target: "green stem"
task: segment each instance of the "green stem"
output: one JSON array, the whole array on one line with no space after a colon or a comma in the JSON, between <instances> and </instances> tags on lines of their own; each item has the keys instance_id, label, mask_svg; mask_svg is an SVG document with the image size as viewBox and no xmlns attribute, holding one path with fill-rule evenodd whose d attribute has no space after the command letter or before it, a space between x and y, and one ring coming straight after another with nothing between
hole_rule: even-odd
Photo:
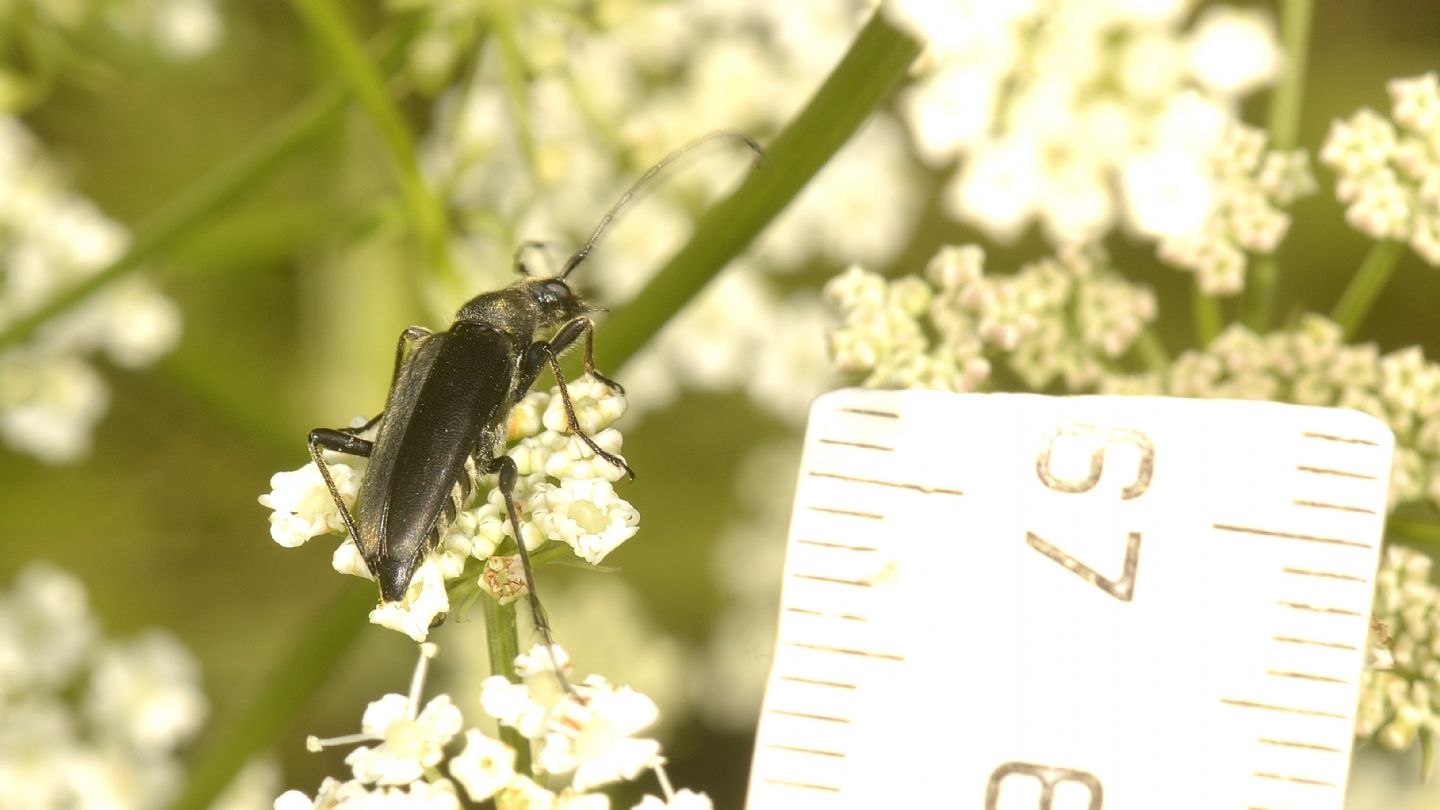
<instances>
[{"instance_id":1,"label":"green stem","mask_svg":"<svg viewBox=\"0 0 1440 810\"><path fill-rule=\"evenodd\" d=\"M1169 367L1171 361L1168 351L1161 340L1152 327L1146 326L1140 333L1132 349L1143 364L1146 370L1154 372L1162 371Z\"/></svg>"},{"instance_id":2,"label":"green stem","mask_svg":"<svg viewBox=\"0 0 1440 810\"><path fill-rule=\"evenodd\" d=\"M1426 546L1433 552L1440 551L1440 525L1435 522L1421 519L1399 517L1393 515L1387 520L1386 529L1386 535L1402 538L1409 544Z\"/></svg>"},{"instance_id":3,"label":"green stem","mask_svg":"<svg viewBox=\"0 0 1440 810\"><path fill-rule=\"evenodd\" d=\"M213 217L217 212L249 191L303 147L328 124L337 118L344 105L345 93L336 87L319 91L273 125L237 154L174 197L139 226L128 251L101 270L50 299L45 304L14 321L0 333L0 348L16 344L29 338L46 321L71 309L102 289L134 272L161 252L175 245Z\"/></svg>"},{"instance_id":4,"label":"green stem","mask_svg":"<svg viewBox=\"0 0 1440 810\"><path fill-rule=\"evenodd\" d=\"M1352 337L1356 329L1368 314L1374 301L1390 277L1404 249L1404 243L1392 240L1383 240L1374 244L1332 311L1331 316L1341 327L1346 338Z\"/></svg>"},{"instance_id":5,"label":"green stem","mask_svg":"<svg viewBox=\"0 0 1440 810\"><path fill-rule=\"evenodd\" d=\"M1268 128L1270 146L1277 150L1290 150L1298 147L1302 101L1312 14L1312 0L1283 0L1281 11L1281 39L1286 62L1279 82L1270 99ZM1268 328L1272 315L1276 290L1280 273L1278 260L1271 254L1258 258L1251 274L1246 302L1245 323L1259 333Z\"/></svg>"},{"instance_id":6,"label":"green stem","mask_svg":"<svg viewBox=\"0 0 1440 810\"><path fill-rule=\"evenodd\" d=\"M334 0L291 0L315 37L329 53L340 73L384 143L399 182L402 200L421 245L427 268L440 272L448 279L456 278L450 257L448 228L444 207L431 193L420 174L413 134L387 89L385 78Z\"/></svg>"},{"instance_id":7,"label":"green stem","mask_svg":"<svg viewBox=\"0 0 1440 810\"><path fill-rule=\"evenodd\" d=\"M689 242L675 254L639 294L609 318L603 328L604 340L596 343L597 364L604 369L617 369L749 244L787 205L896 87L921 49L918 43L894 27L878 12L873 15L836 68L795 120L770 143L764 165L750 172L734 194L712 207L699 221Z\"/></svg>"},{"instance_id":8,"label":"green stem","mask_svg":"<svg viewBox=\"0 0 1440 810\"><path fill-rule=\"evenodd\" d=\"M495 675L502 675L511 682L519 682L513 663L519 654L518 632L514 602L502 606L493 598L487 595L480 596L483 607L490 672ZM513 748L516 753L515 767L518 772L529 775L531 771L529 742L516 729L501 725L499 730L502 741Z\"/></svg>"},{"instance_id":9,"label":"green stem","mask_svg":"<svg viewBox=\"0 0 1440 810\"><path fill-rule=\"evenodd\" d=\"M1192 302L1196 333L1199 349L1207 346L1217 337L1223 327L1223 318L1217 298L1202 291L1197 283L1192 291Z\"/></svg>"},{"instance_id":10,"label":"green stem","mask_svg":"<svg viewBox=\"0 0 1440 810\"><path fill-rule=\"evenodd\" d=\"M274 669L249 710L227 729L224 737L212 741L189 771L189 779L181 796L171 806L171 810L204 810L229 785L240 768L254 755L273 743L277 736L295 717L309 695L329 679L364 624L363 619L376 600L375 586L370 581L346 581L334 600L306 624L280 666Z\"/></svg>"}]
</instances>

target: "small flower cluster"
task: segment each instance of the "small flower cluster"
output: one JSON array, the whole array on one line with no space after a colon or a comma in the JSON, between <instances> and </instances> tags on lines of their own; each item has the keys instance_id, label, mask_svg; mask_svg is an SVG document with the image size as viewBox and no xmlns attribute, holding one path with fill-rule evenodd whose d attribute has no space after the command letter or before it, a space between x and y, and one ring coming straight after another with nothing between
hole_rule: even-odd
<instances>
[{"instance_id":1,"label":"small flower cluster","mask_svg":"<svg viewBox=\"0 0 1440 810\"><path fill-rule=\"evenodd\" d=\"M1374 739L1385 747L1398 751L1408 749L1419 736L1429 749L1440 732L1440 590L1431 580L1432 558L1404 546L1389 545L1377 577L1373 619L1372 651L1380 661L1364 670L1361 681L1361 694L1355 732L1360 739ZM1424 767L1428 772L1434 765L1432 752Z\"/></svg>"},{"instance_id":2,"label":"small flower cluster","mask_svg":"<svg viewBox=\"0 0 1440 810\"><path fill-rule=\"evenodd\" d=\"M32 563L20 572L9 593L0 593L0 792L6 807L99 807L133 810L164 807L174 796L181 779L178 751L196 735L208 711L195 660L173 637L155 629L131 640L103 640L79 580L45 563Z\"/></svg>"},{"instance_id":3,"label":"small flower cluster","mask_svg":"<svg viewBox=\"0 0 1440 810\"><path fill-rule=\"evenodd\" d=\"M218 43L223 27L216 0L70 0L61 3L50 0L12 0L0 4L0 30L16 32L6 51L0 54L0 112L17 110L35 104L44 94L57 71L86 66L89 50L79 41L100 27L108 27L123 36L155 48L163 56L180 61L207 54ZM16 60L19 64L6 64L4 59L22 52L31 58ZM36 58L52 50L63 50L63 56ZM35 68L25 62L45 62L45 68ZM17 48L15 40L28 40Z\"/></svg>"},{"instance_id":4,"label":"small flower cluster","mask_svg":"<svg viewBox=\"0 0 1440 810\"><path fill-rule=\"evenodd\" d=\"M1008 276L985 275L980 247L945 247L928 264L924 279L912 275L891 281L855 265L826 284L825 297L841 314L844 323L829 336L833 361L842 372L866 374L863 384L870 387L915 387L975 391L990 378L992 359L1001 359L1035 391L1059 381L1070 391L1090 390L1099 384L1110 362L1126 353L1155 313L1154 294L1107 268L1098 252L1067 248L1055 257L1037 261Z\"/></svg>"},{"instance_id":5,"label":"small flower cluster","mask_svg":"<svg viewBox=\"0 0 1440 810\"><path fill-rule=\"evenodd\" d=\"M526 549L533 552L550 539L570 546L576 555L595 565L638 530L639 513L615 492L613 483L625 473L597 456L576 436L567 432L567 417L558 387L548 392L530 392L510 413L508 454L515 460L519 475L514 493ZM506 602L523 595L524 580L516 559L493 557L502 542L516 539L494 476L479 478L476 491L488 490L486 497L458 512L438 546L420 566L403 601L377 606L370 620L424 641L433 618L449 610L446 582L463 576L469 558L487 563L479 586ZM260 503L274 511L270 517L272 538L282 546L295 547L320 534L345 533L345 525L314 462L297 470L278 473L271 479L272 492L260 497ZM623 437L609 425L625 412L625 398L599 380L587 375L567 384L578 422L600 447L618 455ZM366 460L327 452L326 462L347 506L355 503ZM353 540L349 538L337 550L332 565L339 571L373 579Z\"/></svg>"},{"instance_id":6,"label":"small flower cluster","mask_svg":"<svg viewBox=\"0 0 1440 810\"><path fill-rule=\"evenodd\" d=\"M1440 81L1434 71L1417 77L1390 80L1388 87L1392 100L1390 120L1365 107L1346 120L1335 120L1320 153L1320 160L1339 174L1337 197L1347 205L1346 218L1353 227L1378 240L1403 240L1431 266L1440 266Z\"/></svg>"},{"instance_id":7,"label":"small flower cluster","mask_svg":"<svg viewBox=\"0 0 1440 810\"><path fill-rule=\"evenodd\" d=\"M142 278L131 278L111 286L76 309L50 320L28 344L0 351L0 436L11 446L53 464L75 460L88 450L91 431L108 405L107 386L88 361L102 351L115 364L132 369L149 365L172 348L179 336L180 315L177 307ZM0 269L0 330L121 256L129 239L123 228L100 213L90 201L66 188L41 147L19 121L0 113Z\"/></svg>"},{"instance_id":8,"label":"small flower cluster","mask_svg":"<svg viewBox=\"0 0 1440 810\"><path fill-rule=\"evenodd\" d=\"M616 782L635 779L648 769L657 772L665 799L647 795L636 810L712 810L708 797L685 790L674 792L665 779L658 741L634 736L654 723L659 713L650 699L626 687L616 688L596 674L566 688L559 679L571 670L564 650L538 645L514 661L523 683L514 683L494 675L483 683L480 702L485 713L538 744L535 774L519 773L515 749L473 727L465 728L461 712L448 695L439 695L421 707L420 700L428 662L436 653L435 644L421 644L421 657L408 695L388 694L368 706L362 719L362 734L328 740L310 739L309 748L362 743L345 758L353 777L345 781L327 777L313 800L299 791L289 791L275 800L274 810L336 810L381 807L397 810L460 810L462 793L471 802L494 801L497 810L609 810L610 798L594 789ZM555 791L540 783L571 774L568 784ZM463 750L449 757L445 750L457 737L464 740ZM441 763L447 764L449 778L440 773Z\"/></svg>"},{"instance_id":9,"label":"small flower cluster","mask_svg":"<svg viewBox=\"0 0 1440 810\"><path fill-rule=\"evenodd\" d=\"M1344 345L1341 327L1321 315L1309 314L1294 329L1261 336L1238 324L1230 326L1205 349L1183 353L1163 372L1106 378L1102 393L1273 400L1311 405L1353 408L1381 418L1395 434L1397 442L1391 474L1389 499L1391 504L1424 499L1440 505L1440 365L1426 360L1418 345L1381 356L1375 345Z\"/></svg>"},{"instance_id":10,"label":"small flower cluster","mask_svg":"<svg viewBox=\"0 0 1440 810\"><path fill-rule=\"evenodd\" d=\"M1203 226L1189 233L1160 233L1158 250L1160 258L1170 264L1194 271L1201 291L1212 295L1232 295L1243 291L1248 254L1271 254L1289 229L1290 216L1281 208L1316 189L1304 149L1284 152L1265 149L1265 132L1231 120L1208 155L1209 181L1212 197Z\"/></svg>"},{"instance_id":11,"label":"small flower cluster","mask_svg":"<svg viewBox=\"0 0 1440 810\"><path fill-rule=\"evenodd\" d=\"M903 98L902 107L918 151L933 164L942 165L958 156L964 159L944 192L948 211L998 239L1009 240L1036 220L1055 244L1097 242L1124 213L1139 232L1154 236L1151 199L1184 196L1184 205L1165 215L1191 214L1164 227L1197 229L1207 218L1211 188L1204 143L1175 137L1175 101L1188 94L1201 101L1209 118L1228 118L1242 97L1275 81L1281 58L1272 20L1265 12L1224 5L1208 6L1185 31L1194 2L1121 3L1050 0L1021 4L966 0L896 0L882 6L890 19L925 43L924 75Z\"/></svg>"}]
</instances>

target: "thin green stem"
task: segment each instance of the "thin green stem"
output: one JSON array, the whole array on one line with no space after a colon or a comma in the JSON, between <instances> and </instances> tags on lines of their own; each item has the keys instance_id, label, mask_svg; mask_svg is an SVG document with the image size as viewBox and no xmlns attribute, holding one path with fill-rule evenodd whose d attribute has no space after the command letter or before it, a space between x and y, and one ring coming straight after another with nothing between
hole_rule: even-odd
<instances>
[{"instance_id":1,"label":"thin green stem","mask_svg":"<svg viewBox=\"0 0 1440 810\"><path fill-rule=\"evenodd\" d=\"M448 228L444 207L430 191L420 174L413 134L387 89L385 78L356 33L333 0L291 0L315 37L329 53L343 79L354 93L362 109L377 131L389 155L399 183L403 204L421 245L428 268L441 273L447 279L456 279L450 257Z\"/></svg>"},{"instance_id":2,"label":"thin green stem","mask_svg":"<svg viewBox=\"0 0 1440 810\"><path fill-rule=\"evenodd\" d=\"M1374 244L1333 309L1331 316L1341 327L1346 338L1352 337L1356 329L1368 314L1374 302L1390 277L1404 250L1404 243L1392 240L1382 240Z\"/></svg>"},{"instance_id":3,"label":"thin green stem","mask_svg":"<svg viewBox=\"0 0 1440 810\"><path fill-rule=\"evenodd\" d=\"M219 211L251 190L300 150L316 135L337 118L344 106L345 92L338 88L328 88L317 92L259 136L236 155L211 171L173 198L140 225L127 252L99 271L50 299L43 305L14 321L0 333L0 349L30 338L40 326L52 318L66 312L116 281L133 273L158 254L180 242L214 217Z\"/></svg>"},{"instance_id":4,"label":"thin green stem","mask_svg":"<svg viewBox=\"0 0 1440 810\"><path fill-rule=\"evenodd\" d=\"M1268 129L1271 148L1289 151L1299 145L1299 132L1312 12L1312 0L1283 0L1281 10L1281 36L1285 59L1281 77L1270 99ZM1280 274L1279 262L1274 254L1258 257L1250 276L1244 323L1257 332L1267 329L1273 314L1275 294Z\"/></svg>"},{"instance_id":5,"label":"thin green stem","mask_svg":"<svg viewBox=\"0 0 1440 810\"><path fill-rule=\"evenodd\" d=\"M511 682L519 681L513 664L519 653L518 628L516 618L515 602L503 605L487 595L482 595L480 599L483 607L490 672L495 675L501 675ZM527 775L531 773L529 743L516 729L501 725L499 731L502 740L516 751L516 771Z\"/></svg>"},{"instance_id":6,"label":"thin green stem","mask_svg":"<svg viewBox=\"0 0 1440 810\"><path fill-rule=\"evenodd\" d=\"M370 581L351 581L346 583L333 601L306 624L279 666L274 668L250 709L225 730L225 736L212 740L189 770L189 779L181 796L171 806L171 810L204 810L229 785L238 771L251 757L271 744L281 730L291 723L309 695L329 679L363 626L363 618L376 601L375 587Z\"/></svg>"},{"instance_id":7,"label":"thin green stem","mask_svg":"<svg viewBox=\"0 0 1440 810\"><path fill-rule=\"evenodd\" d=\"M1147 326L1140 332L1133 347L1133 351L1143 364L1146 370L1154 372L1162 371L1170 366L1170 355L1163 343L1152 327Z\"/></svg>"},{"instance_id":8,"label":"thin green stem","mask_svg":"<svg viewBox=\"0 0 1440 810\"><path fill-rule=\"evenodd\" d=\"M1197 283L1192 290L1192 303L1196 334L1198 346L1202 348L1208 345L1220 332L1223 326L1223 318L1218 299L1202 291Z\"/></svg>"},{"instance_id":9,"label":"thin green stem","mask_svg":"<svg viewBox=\"0 0 1440 810\"><path fill-rule=\"evenodd\" d=\"M606 370L618 368L748 245L787 205L896 87L921 49L918 43L891 25L878 11L872 16L847 53L797 118L769 144L764 165L752 171L732 195L711 208L699 221L689 242L675 254L638 295L609 318L603 328L604 340L596 342L597 365Z\"/></svg>"}]
</instances>

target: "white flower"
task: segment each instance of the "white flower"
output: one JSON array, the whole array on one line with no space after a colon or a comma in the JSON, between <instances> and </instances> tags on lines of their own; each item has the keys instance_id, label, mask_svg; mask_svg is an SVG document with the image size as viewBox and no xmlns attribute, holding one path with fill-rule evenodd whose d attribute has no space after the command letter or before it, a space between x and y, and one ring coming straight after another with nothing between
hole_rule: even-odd
<instances>
[{"instance_id":1,"label":"white flower","mask_svg":"<svg viewBox=\"0 0 1440 810\"><path fill-rule=\"evenodd\" d=\"M639 514L629 503L618 497L610 483L602 479L569 479L557 487L543 487L536 493L533 506L535 520L546 536L571 546L576 554L592 564L599 564L607 554L638 531Z\"/></svg>"},{"instance_id":2,"label":"white flower","mask_svg":"<svg viewBox=\"0 0 1440 810\"><path fill-rule=\"evenodd\" d=\"M460 783L471 800L478 802L489 798L511 781L516 774L514 769L515 751L504 743L487 736L475 729L465 731L465 748L450 760L449 767L451 775Z\"/></svg>"},{"instance_id":3,"label":"white flower","mask_svg":"<svg viewBox=\"0 0 1440 810\"><path fill-rule=\"evenodd\" d=\"M589 374L567 383L567 389L581 429L592 436L602 431L624 414L626 409L626 402L624 395ZM545 428L558 433L568 432L569 424L562 397L552 396L545 407L542 422Z\"/></svg>"},{"instance_id":4,"label":"white flower","mask_svg":"<svg viewBox=\"0 0 1440 810\"><path fill-rule=\"evenodd\" d=\"M418 642L424 642L437 618L449 612L450 605L441 563L442 553L432 553L425 558L411 579L404 598L398 601L381 603L369 613L370 622L403 633Z\"/></svg>"},{"instance_id":5,"label":"white flower","mask_svg":"<svg viewBox=\"0 0 1440 810\"><path fill-rule=\"evenodd\" d=\"M72 680L91 653L98 633L83 586L76 577L45 562L32 562L23 568L13 583L11 593L0 598L0 701L10 692L37 688L57 690Z\"/></svg>"},{"instance_id":6,"label":"white flower","mask_svg":"<svg viewBox=\"0 0 1440 810\"><path fill-rule=\"evenodd\" d=\"M1127 160L1121 173L1129 221L1142 234L1153 237L1182 238L1198 234L1210 215L1213 203L1210 179L1203 159L1191 153L1173 150L1138 152Z\"/></svg>"},{"instance_id":7,"label":"white flower","mask_svg":"<svg viewBox=\"0 0 1440 810\"><path fill-rule=\"evenodd\" d=\"M356 778L364 784L403 785L422 779L425 769L434 767L443 759L443 749L461 728L462 718L459 709L453 705L448 695L440 695L432 699L417 715L414 704L407 696L391 693L368 705L362 720L362 731L367 737L383 741L375 747L359 746L346 756L346 764L351 766Z\"/></svg>"},{"instance_id":8,"label":"white flower","mask_svg":"<svg viewBox=\"0 0 1440 810\"><path fill-rule=\"evenodd\" d=\"M172 636L157 630L149 632L132 641L106 644L97 657L86 700L88 714L101 732L127 741L141 751L159 752L172 750L197 732L207 713L207 704L199 684L198 666L193 658Z\"/></svg>"},{"instance_id":9,"label":"white flower","mask_svg":"<svg viewBox=\"0 0 1440 810\"><path fill-rule=\"evenodd\" d=\"M615 781L634 779L639 772L658 763L660 746L656 740L632 736L652 725L658 717L658 709L649 698L626 687L616 690L599 676L593 675L574 687L581 699L565 698L555 707L537 761L542 770L559 774L575 772L572 784L575 789L583 791Z\"/></svg>"},{"instance_id":10,"label":"white flower","mask_svg":"<svg viewBox=\"0 0 1440 810\"><path fill-rule=\"evenodd\" d=\"M1215 94L1224 97L1241 96L1272 84L1277 77L1282 59L1271 15L1265 10L1222 5L1208 7L1199 16L1190 34L1186 49L1191 71L1202 85Z\"/></svg>"},{"instance_id":11,"label":"white flower","mask_svg":"<svg viewBox=\"0 0 1440 810\"><path fill-rule=\"evenodd\" d=\"M273 510L270 516L272 540L288 548L298 547L309 539L320 535L345 531L345 526L318 468L312 462L297 470L277 473L270 478L271 492L259 497L259 504ZM330 473L347 507L353 505L363 472L347 463L326 460Z\"/></svg>"},{"instance_id":12,"label":"white flower","mask_svg":"<svg viewBox=\"0 0 1440 810\"><path fill-rule=\"evenodd\" d=\"M713 803L707 795L691 791L687 789L681 789L665 800L649 795L645 796L632 810L713 810Z\"/></svg>"}]
</instances>

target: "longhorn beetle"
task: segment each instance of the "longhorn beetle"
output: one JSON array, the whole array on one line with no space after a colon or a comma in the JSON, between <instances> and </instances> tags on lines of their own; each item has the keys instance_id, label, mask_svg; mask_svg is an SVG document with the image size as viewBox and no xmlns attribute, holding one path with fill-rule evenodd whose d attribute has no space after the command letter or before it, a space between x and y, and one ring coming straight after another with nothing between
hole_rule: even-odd
<instances>
[{"instance_id":1,"label":"longhorn beetle","mask_svg":"<svg viewBox=\"0 0 1440 810\"><path fill-rule=\"evenodd\" d=\"M593 367L594 308L573 292L565 279L590 256L607 227L638 190L686 152L712 139L731 136L742 140L760 161L764 154L756 141L740 133L716 132L669 153L637 179L598 223L587 242L567 259L556 277L530 277L522 258L531 241L518 247L514 263L522 278L505 288L476 296L461 307L449 329L439 333L413 326L403 331L397 343L393 375L384 410L359 428L317 428L308 435L308 448L368 568L378 582L383 603L402 599L418 566L440 540L480 475L496 474L526 577L533 620L548 646L554 645L535 591L534 576L522 537L513 492L518 474L515 462L503 452L510 410L524 397L546 364L553 370L570 428L596 455L635 478L625 460L600 448L579 426L557 358L584 335L584 370L616 391L624 390ZM355 515L346 508L322 455L324 449L371 459L360 484ZM378 424L378 432L373 442L358 435ZM549 341L542 335L556 329Z\"/></svg>"}]
</instances>

